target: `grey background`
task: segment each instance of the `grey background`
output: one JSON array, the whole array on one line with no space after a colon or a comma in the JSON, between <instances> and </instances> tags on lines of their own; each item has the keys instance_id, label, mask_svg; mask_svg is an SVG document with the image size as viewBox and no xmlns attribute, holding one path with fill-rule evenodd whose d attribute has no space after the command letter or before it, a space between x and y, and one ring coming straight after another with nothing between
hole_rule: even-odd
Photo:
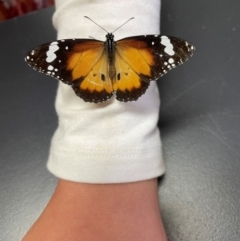
<instances>
[{"instance_id":1,"label":"grey background","mask_svg":"<svg viewBox=\"0 0 240 241\"><path fill-rule=\"evenodd\" d=\"M240 44L240 0L198 1L162 0L161 30L163 34L181 37L193 43L197 49L193 58L181 67L175 69L158 81L162 99L160 126L167 173L160 181L159 190L162 215L170 241L238 241L240 236L240 134L240 112L239 108L240 98ZM50 8L15 19L9 20L0 24L0 127L0 241L15 241L20 239L39 215L48 201L58 180L50 174L45 167L51 137L57 125L57 119L54 108L54 103L57 81L32 70L27 66L23 59L28 50L38 45L56 39L56 33L51 24L51 18L54 8Z\"/></svg>"}]
</instances>

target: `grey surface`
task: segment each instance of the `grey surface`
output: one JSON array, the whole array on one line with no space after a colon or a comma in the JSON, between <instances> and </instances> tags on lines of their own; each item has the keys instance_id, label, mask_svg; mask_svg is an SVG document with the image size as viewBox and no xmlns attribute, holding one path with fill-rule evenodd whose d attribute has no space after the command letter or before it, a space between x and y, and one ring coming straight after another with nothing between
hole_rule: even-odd
<instances>
[{"instance_id":1,"label":"grey surface","mask_svg":"<svg viewBox=\"0 0 240 241\"><path fill-rule=\"evenodd\" d=\"M160 126L167 172L161 181L159 190L162 214L170 241L240 241L240 203L240 137L239 133L240 127L240 62L239 58L240 48L240 0L198 1L176 1L162 0L162 33L184 38L195 44L197 50L193 58L184 65L172 71L159 81L162 102ZM56 183L56 178L47 172L45 166L51 137L57 125L57 120L53 104L57 83L54 79L33 71L23 61L26 51L36 46L55 39L55 32L51 24L51 15L54 9L51 8L0 24L0 111L0 151L0 241L14 241L19 240L41 212L49 199Z\"/></svg>"}]
</instances>

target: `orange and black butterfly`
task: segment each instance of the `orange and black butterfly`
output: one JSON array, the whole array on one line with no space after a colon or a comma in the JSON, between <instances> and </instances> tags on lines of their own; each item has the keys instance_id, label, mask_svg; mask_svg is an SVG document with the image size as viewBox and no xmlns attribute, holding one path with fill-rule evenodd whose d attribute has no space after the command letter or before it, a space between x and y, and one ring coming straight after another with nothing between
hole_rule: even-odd
<instances>
[{"instance_id":1,"label":"orange and black butterfly","mask_svg":"<svg viewBox=\"0 0 240 241\"><path fill-rule=\"evenodd\" d=\"M115 94L117 100L125 102L137 100L140 96L144 94L151 81L156 80L173 68L187 60L193 54L194 46L184 40L174 37L169 37L161 35L147 35L128 37L114 42L114 35L111 33L107 33L105 42L93 39L66 39L44 44L36 48L28 53L25 59L30 66L37 70L53 77L67 84L71 85L76 94L85 101L97 103L105 101L109 99Z\"/></svg>"}]
</instances>

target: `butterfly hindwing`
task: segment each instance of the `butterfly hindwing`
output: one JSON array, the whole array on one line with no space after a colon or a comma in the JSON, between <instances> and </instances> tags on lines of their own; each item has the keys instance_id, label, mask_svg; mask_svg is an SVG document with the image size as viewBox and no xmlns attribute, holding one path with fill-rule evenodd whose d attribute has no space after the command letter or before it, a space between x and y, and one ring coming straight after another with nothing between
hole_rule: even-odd
<instances>
[{"instance_id":1,"label":"butterfly hindwing","mask_svg":"<svg viewBox=\"0 0 240 241\"><path fill-rule=\"evenodd\" d=\"M116 98L120 101L124 101L124 102L137 100L140 96L144 94L149 85L149 81L143 81L143 78L133 69L122 55L120 55L118 50L117 49L115 57L116 77L113 86L113 88L116 94Z\"/></svg>"},{"instance_id":2,"label":"butterfly hindwing","mask_svg":"<svg viewBox=\"0 0 240 241\"><path fill-rule=\"evenodd\" d=\"M104 51L103 51L100 58L98 58L98 60L92 67L88 74L74 82L73 88L76 94L86 101L87 102L94 102L96 103L105 101L110 98L113 94L112 82L111 81L108 75L108 67L107 56ZM79 68L81 67L80 65Z\"/></svg>"}]
</instances>

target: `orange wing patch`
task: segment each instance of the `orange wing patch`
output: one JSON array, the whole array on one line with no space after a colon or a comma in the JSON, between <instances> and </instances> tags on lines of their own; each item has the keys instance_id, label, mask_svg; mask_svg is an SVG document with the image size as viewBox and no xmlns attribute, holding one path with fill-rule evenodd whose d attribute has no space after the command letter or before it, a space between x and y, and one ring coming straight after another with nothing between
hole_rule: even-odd
<instances>
[{"instance_id":1,"label":"orange wing patch","mask_svg":"<svg viewBox=\"0 0 240 241\"><path fill-rule=\"evenodd\" d=\"M132 69L138 74L142 74L146 76L151 76L151 66L154 65L154 56L150 49L148 48L146 43L142 41L130 40L119 40L117 44L117 51L119 54Z\"/></svg>"},{"instance_id":2,"label":"orange wing patch","mask_svg":"<svg viewBox=\"0 0 240 241\"><path fill-rule=\"evenodd\" d=\"M99 92L104 90L110 93L113 91L111 82L108 76L108 71L107 73L108 68L107 61L107 57L105 53L104 52L97 62L92 68L88 74L84 79L80 85L80 88L84 90L88 89L90 92L94 92L95 91Z\"/></svg>"},{"instance_id":3,"label":"orange wing patch","mask_svg":"<svg viewBox=\"0 0 240 241\"><path fill-rule=\"evenodd\" d=\"M102 55L104 50L104 45L100 42L88 42L90 43L80 44L76 44L72 50L68 55L67 62L67 70L70 70L72 73L72 79L73 81L87 75L91 70L94 65L95 65Z\"/></svg>"},{"instance_id":4,"label":"orange wing patch","mask_svg":"<svg viewBox=\"0 0 240 241\"><path fill-rule=\"evenodd\" d=\"M117 52L116 54L115 61L116 71L117 75L113 85L113 89L116 91L117 90L125 91L126 90L130 91L134 88L139 88L141 84L140 82L140 78L139 77L133 70L123 59Z\"/></svg>"}]
</instances>

